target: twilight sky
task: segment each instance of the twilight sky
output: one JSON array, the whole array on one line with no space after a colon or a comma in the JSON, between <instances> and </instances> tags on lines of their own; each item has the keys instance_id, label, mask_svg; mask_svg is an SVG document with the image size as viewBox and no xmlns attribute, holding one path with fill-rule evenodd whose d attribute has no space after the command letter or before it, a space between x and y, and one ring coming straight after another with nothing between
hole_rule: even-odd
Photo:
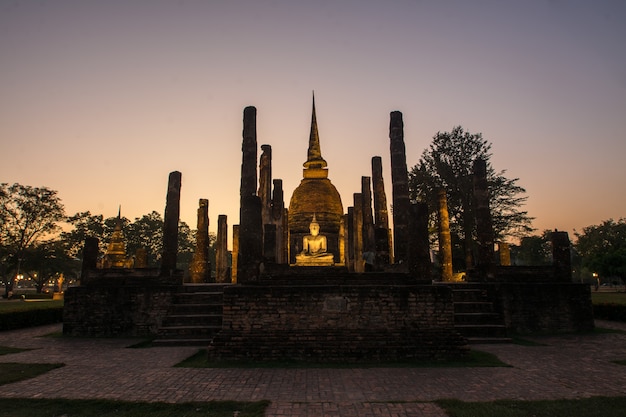
<instances>
[{"instance_id":1,"label":"twilight sky","mask_svg":"<svg viewBox=\"0 0 626 417\"><path fill-rule=\"evenodd\" d=\"M626 23L626 1L420 1L414 0L276 1L38 0L0 0L0 181L57 189L68 214L84 211L115 217L119 205L130 220L155 210L163 214L169 172L179 170L183 174L181 218L195 229L198 198L209 198L210 231L216 232L218 214L227 214L229 229L238 222L243 107L256 105L258 143L273 146L273 178L283 178L286 204L300 181L307 149L311 112L311 93L314 89L322 154L329 164L329 177L341 194L345 211L352 203L352 194L360 191L361 175L371 175L371 156L382 155L387 197L391 203L389 140L389 112L399 109L404 115L407 164L412 168L438 131L449 131L457 124L493 143L492 166L525 187L529 198L526 207L537 229L578 230L610 218L626 217Z\"/></svg>"}]
</instances>

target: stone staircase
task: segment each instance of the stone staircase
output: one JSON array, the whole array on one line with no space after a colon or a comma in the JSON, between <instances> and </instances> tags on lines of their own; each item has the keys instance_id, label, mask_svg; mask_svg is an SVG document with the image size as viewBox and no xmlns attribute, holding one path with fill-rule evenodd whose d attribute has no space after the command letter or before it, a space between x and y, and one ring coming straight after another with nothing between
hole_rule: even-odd
<instances>
[{"instance_id":1,"label":"stone staircase","mask_svg":"<svg viewBox=\"0 0 626 417\"><path fill-rule=\"evenodd\" d=\"M164 318L156 338L152 343L155 346L208 346L213 337L221 330L223 307L223 290L225 286L231 284L184 284L174 297L174 301L168 313Z\"/></svg>"},{"instance_id":2,"label":"stone staircase","mask_svg":"<svg viewBox=\"0 0 626 417\"><path fill-rule=\"evenodd\" d=\"M509 343L513 340L507 336L507 331L501 314L496 309L492 300L490 300L488 290L478 285L460 284L453 284L451 287L453 292L455 319L455 329L468 340L470 344L489 343Z\"/></svg>"}]
</instances>

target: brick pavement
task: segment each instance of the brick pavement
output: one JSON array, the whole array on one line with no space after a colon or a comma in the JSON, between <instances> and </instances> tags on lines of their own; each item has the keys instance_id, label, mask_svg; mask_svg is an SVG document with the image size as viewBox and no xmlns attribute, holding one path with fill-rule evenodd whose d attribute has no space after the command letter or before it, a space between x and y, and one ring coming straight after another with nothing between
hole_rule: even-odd
<instances>
[{"instance_id":1,"label":"brick pavement","mask_svg":"<svg viewBox=\"0 0 626 417\"><path fill-rule=\"evenodd\" d=\"M626 334L569 335L533 338L546 346L494 345L477 345L473 348L494 353L512 368L388 368L320 369L192 369L172 366L197 351L195 347L157 347L142 349L127 349L136 339L97 339L40 337L45 334L61 331L61 324L15 331L0 332L0 345L33 349L25 352L0 356L0 362L42 363L61 362L67 365L30 380L6 385L0 391L0 397L63 398L96 398L174 402L220 400L268 400L272 402L266 415L280 417L321 416L354 417L398 417L417 416L442 417L446 414L430 401L442 398L455 398L467 401L503 399L547 399L626 395L626 367L614 364L611 360L626 360ZM597 322L598 327L615 327L626 331L625 324Z\"/></svg>"}]
</instances>

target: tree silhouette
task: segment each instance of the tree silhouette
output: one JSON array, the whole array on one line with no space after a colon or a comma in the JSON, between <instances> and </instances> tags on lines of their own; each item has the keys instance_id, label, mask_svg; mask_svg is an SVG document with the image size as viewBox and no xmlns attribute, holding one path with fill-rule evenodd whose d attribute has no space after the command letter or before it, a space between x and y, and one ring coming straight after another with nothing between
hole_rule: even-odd
<instances>
[{"instance_id":1,"label":"tree silhouette","mask_svg":"<svg viewBox=\"0 0 626 417\"><path fill-rule=\"evenodd\" d=\"M434 136L429 148L424 151L419 161L409 172L409 185L410 197L415 201L423 201L428 203L433 226L438 206L437 193L440 188L446 189L451 233L454 242L463 241L466 268L472 266L476 228L473 197L473 162L480 157L487 162L487 177L490 194L490 208L496 240L505 240L507 236L516 237L525 236L533 230L531 226L532 218L520 208L526 202L525 189L517 184L518 178L509 179L504 176L506 171L495 172L490 162L492 145L479 134L474 134L464 131L461 126L456 126L449 132L439 132Z\"/></svg>"}]
</instances>

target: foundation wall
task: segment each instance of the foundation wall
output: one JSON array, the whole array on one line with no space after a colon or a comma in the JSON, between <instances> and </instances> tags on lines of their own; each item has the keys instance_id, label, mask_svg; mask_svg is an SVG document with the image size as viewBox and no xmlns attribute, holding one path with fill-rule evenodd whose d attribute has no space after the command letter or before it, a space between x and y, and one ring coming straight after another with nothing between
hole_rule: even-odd
<instances>
[{"instance_id":1,"label":"foundation wall","mask_svg":"<svg viewBox=\"0 0 626 417\"><path fill-rule=\"evenodd\" d=\"M98 337L137 336L151 336L155 335L172 302L174 293L178 290L179 286L173 285L145 285L93 286L69 287L64 294L63 329L64 335Z\"/></svg>"},{"instance_id":2,"label":"foundation wall","mask_svg":"<svg viewBox=\"0 0 626 417\"><path fill-rule=\"evenodd\" d=\"M209 357L215 360L285 360L324 361L353 361L428 359L443 359L462 356L467 353L466 341L454 329L454 315L451 290L445 287L427 286L354 286L313 285L309 286L241 286L226 288L224 295L223 328L209 348Z\"/></svg>"},{"instance_id":3,"label":"foundation wall","mask_svg":"<svg viewBox=\"0 0 626 417\"><path fill-rule=\"evenodd\" d=\"M555 333L589 331L594 328L593 310L589 285L570 283L501 283L494 286L496 296L500 304L507 329L512 332L521 334L544 333Z\"/></svg>"}]
</instances>

